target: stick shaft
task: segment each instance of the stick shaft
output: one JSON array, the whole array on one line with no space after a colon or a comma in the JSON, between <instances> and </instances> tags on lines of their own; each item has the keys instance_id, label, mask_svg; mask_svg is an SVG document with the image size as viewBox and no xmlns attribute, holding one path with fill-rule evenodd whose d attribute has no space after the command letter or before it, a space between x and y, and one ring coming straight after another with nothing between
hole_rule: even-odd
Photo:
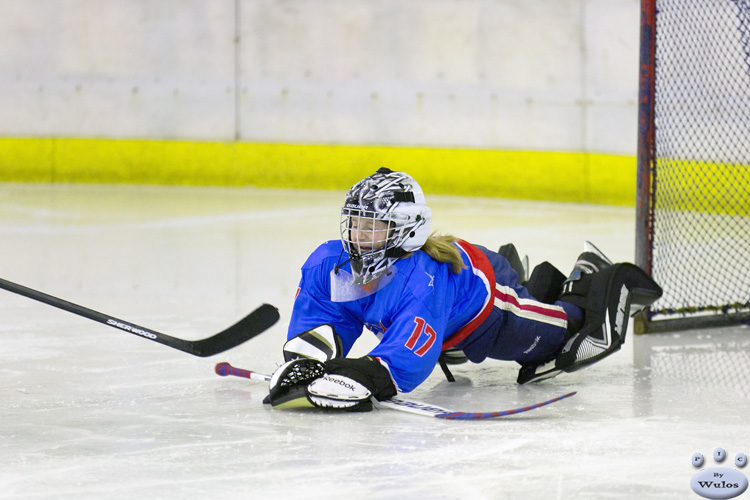
<instances>
[{"instance_id":1,"label":"stick shaft","mask_svg":"<svg viewBox=\"0 0 750 500\"><path fill-rule=\"evenodd\" d=\"M186 340L155 331L99 312L21 285L0 278L0 288L4 289L86 318L196 356L203 357L210 356L234 347L261 333L271 327L279 318L278 310L274 306L267 304L262 305L234 325L210 337L199 340Z\"/></svg>"},{"instance_id":2,"label":"stick shaft","mask_svg":"<svg viewBox=\"0 0 750 500\"><path fill-rule=\"evenodd\" d=\"M225 362L216 365L215 372L221 376L233 376L267 382L271 381L271 376L248 370L237 368Z\"/></svg>"},{"instance_id":3,"label":"stick shaft","mask_svg":"<svg viewBox=\"0 0 750 500\"><path fill-rule=\"evenodd\" d=\"M128 322L53 296L4 279L0 278L0 288L7 290L26 297L52 306L112 327L120 329L136 335L142 336L161 343L169 345L172 337Z\"/></svg>"}]
</instances>

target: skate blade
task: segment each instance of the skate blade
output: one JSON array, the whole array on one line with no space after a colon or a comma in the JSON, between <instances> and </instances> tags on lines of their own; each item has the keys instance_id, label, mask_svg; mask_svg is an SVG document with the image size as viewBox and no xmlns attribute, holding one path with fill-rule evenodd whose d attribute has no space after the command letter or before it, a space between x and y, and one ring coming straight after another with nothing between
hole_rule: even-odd
<instances>
[{"instance_id":1,"label":"skate blade","mask_svg":"<svg viewBox=\"0 0 750 500\"><path fill-rule=\"evenodd\" d=\"M590 241L586 240L584 243L584 252L588 252L596 254L598 256L610 265L613 265L613 262L597 247Z\"/></svg>"}]
</instances>

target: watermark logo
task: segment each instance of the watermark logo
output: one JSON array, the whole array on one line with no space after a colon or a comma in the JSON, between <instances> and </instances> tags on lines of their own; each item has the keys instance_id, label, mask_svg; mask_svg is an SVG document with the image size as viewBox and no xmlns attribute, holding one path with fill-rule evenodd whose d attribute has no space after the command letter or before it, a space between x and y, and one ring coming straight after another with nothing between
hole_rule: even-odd
<instances>
[{"instance_id":1,"label":"watermark logo","mask_svg":"<svg viewBox=\"0 0 750 500\"><path fill-rule=\"evenodd\" d=\"M690 479L690 487L699 496L711 499L729 499L739 496L748 489L748 478L738 470L723 466L703 468ZM716 448L713 453L713 459L718 464L724 462L727 457L726 451L722 448ZM702 468L706 460L701 453L694 453L691 459L691 464L696 468ZM747 456L743 453L736 453L733 464L739 469L743 468L747 463Z\"/></svg>"}]
</instances>

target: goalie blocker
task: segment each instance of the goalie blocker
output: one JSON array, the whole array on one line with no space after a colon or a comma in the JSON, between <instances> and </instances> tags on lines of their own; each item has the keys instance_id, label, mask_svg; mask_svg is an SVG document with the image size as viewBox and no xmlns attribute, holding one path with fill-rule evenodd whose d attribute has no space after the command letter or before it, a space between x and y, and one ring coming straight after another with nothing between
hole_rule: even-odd
<instances>
[{"instance_id":1,"label":"goalie blocker","mask_svg":"<svg viewBox=\"0 0 750 500\"><path fill-rule=\"evenodd\" d=\"M341 342L332 325L325 324L302 333L288 341L284 347L284 356L286 361L273 375L269 383L269 395L265 402L277 408L312 407L343 409L349 411L370 411L373 407L371 397L382 400L395 396L397 392L386 367L370 356L359 358L341 358Z\"/></svg>"}]
</instances>

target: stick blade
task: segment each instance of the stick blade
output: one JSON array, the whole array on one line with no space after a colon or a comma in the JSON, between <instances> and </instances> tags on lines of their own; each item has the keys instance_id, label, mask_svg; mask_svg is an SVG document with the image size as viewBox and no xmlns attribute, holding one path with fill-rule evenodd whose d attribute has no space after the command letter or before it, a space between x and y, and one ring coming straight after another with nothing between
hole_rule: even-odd
<instances>
[{"instance_id":1,"label":"stick blade","mask_svg":"<svg viewBox=\"0 0 750 500\"><path fill-rule=\"evenodd\" d=\"M263 304L248 315L233 325L211 337L193 342L190 342L190 354L202 357L207 357L220 353L237 346L249 340L263 332L275 324L280 317L277 307L267 304Z\"/></svg>"},{"instance_id":2,"label":"stick blade","mask_svg":"<svg viewBox=\"0 0 750 500\"><path fill-rule=\"evenodd\" d=\"M438 418L453 420L484 420L507 416L514 415L536 409L557 402L575 395L578 392L574 391L558 397L539 403L524 407L514 409L488 412L452 412L433 415Z\"/></svg>"}]
</instances>

